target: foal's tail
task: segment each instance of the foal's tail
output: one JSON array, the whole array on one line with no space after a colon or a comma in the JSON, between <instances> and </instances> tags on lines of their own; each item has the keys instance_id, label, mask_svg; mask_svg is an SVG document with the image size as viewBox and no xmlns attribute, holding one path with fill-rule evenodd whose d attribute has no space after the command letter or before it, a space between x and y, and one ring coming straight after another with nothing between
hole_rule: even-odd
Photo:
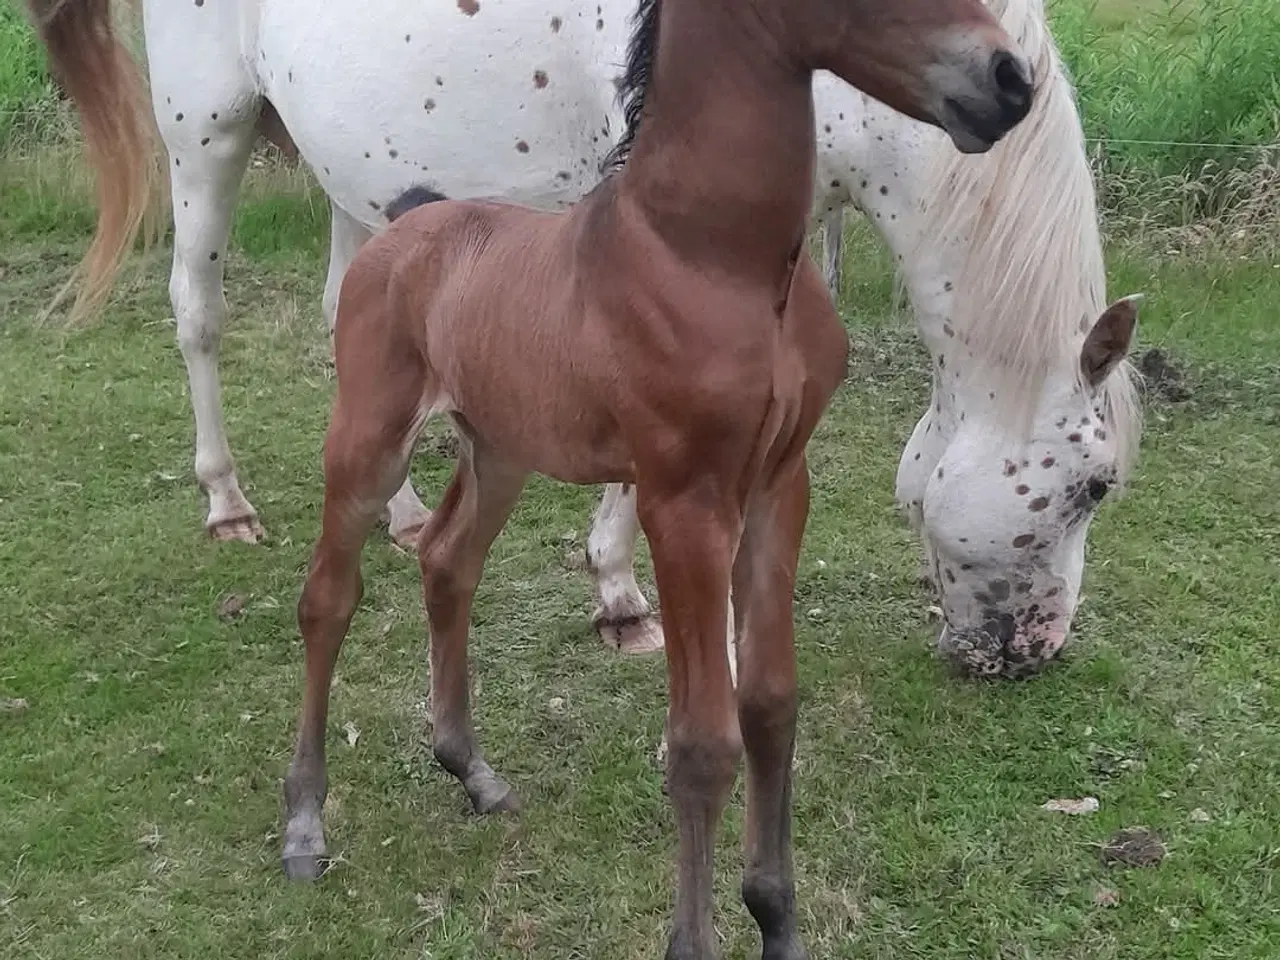
<instances>
[{"instance_id":1,"label":"foal's tail","mask_svg":"<svg viewBox=\"0 0 1280 960\"><path fill-rule=\"evenodd\" d=\"M48 52L54 74L74 102L79 113L88 160L95 173L99 217L94 239L78 269L47 309L51 312L77 283L80 285L69 318L75 322L98 310L109 292L123 260L152 211L158 170L155 132L143 78L138 66L115 33L110 0L27 0L34 23Z\"/></svg>"}]
</instances>

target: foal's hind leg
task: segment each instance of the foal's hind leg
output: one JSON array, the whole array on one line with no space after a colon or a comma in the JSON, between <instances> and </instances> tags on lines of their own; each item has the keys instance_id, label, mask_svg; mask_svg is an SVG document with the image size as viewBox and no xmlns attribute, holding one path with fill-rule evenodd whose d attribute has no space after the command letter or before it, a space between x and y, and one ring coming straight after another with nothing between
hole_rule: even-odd
<instances>
[{"instance_id":1,"label":"foal's hind leg","mask_svg":"<svg viewBox=\"0 0 1280 960\"><path fill-rule=\"evenodd\" d=\"M331 339L334 333L338 300L343 278L348 268L361 248L374 235L365 225L351 216L335 203L331 203L331 232L329 264L322 299L322 311ZM420 532L430 513L414 490L408 476L390 500L384 513L392 538L403 547L411 549L415 547Z\"/></svg>"},{"instance_id":2,"label":"foal's hind leg","mask_svg":"<svg viewBox=\"0 0 1280 960\"><path fill-rule=\"evenodd\" d=\"M471 605L490 546L505 524L524 486L526 475L503 462L481 444L462 434L460 459L450 486L420 535L418 553L430 633L431 693L434 756L443 767L461 781L477 814L519 810L518 796L487 764L477 743L470 712L467 644Z\"/></svg>"},{"instance_id":3,"label":"foal's hind leg","mask_svg":"<svg viewBox=\"0 0 1280 960\"><path fill-rule=\"evenodd\" d=\"M403 480L420 420L416 407L421 395L411 381L416 373L407 366L368 386L343 393L341 383L325 445L325 491L321 531L298 606L298 620L305 647L306 680L294 756L284 783L285 817L283 866L291 879L314 879L319 875L325 851L321 814L327 789L324 736L334 664L362 592L359 553L387 498Z\"/></svg>"},{"instance_id":4,"label":"foal's hind leg","mask_svg":"<svg viewBox=\"0 0 1280 960\"><path fill-rule=\"evenodd\" d=\"M605 643L625 653L644 653L659 650L663 645L662 630L635 578L634 567L636 539L639 532L634 484L607 484L593 520L587 543L587 561L596 579L600 603L593 616L594 626Z\"/></svg>"}]
</instances>

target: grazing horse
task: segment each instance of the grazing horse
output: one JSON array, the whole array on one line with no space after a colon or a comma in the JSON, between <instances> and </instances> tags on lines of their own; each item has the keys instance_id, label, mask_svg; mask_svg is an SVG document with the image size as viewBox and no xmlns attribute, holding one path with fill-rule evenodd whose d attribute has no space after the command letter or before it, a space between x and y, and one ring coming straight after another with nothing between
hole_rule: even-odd
<instances>
[{"instance_id":1,"label":"grazing horse","mask_svg":"<svg viewBox=\"0 0 1280 960\"><path fill-rule=\"evenodd\" d=\"M469 713L467 649L471 604L489 550L532 472L577 484L635 484L639 520L650 544L664 619L669 688L667 776L679 834L678 877L668 958L715 958L712 869L716 828L744 749L747 761L747 854L742 897L761 930L765 960L801 959L790 848L790 784L796 720L793 586L810 498L805 445L846 372L847 336L805 244L815 165L812 71L826 68L895 108L944 128L961 150L984 151L1025 117L1033 99L1031 67L978 0L642 0L622 86L629 124L612 157L618 167L569 212L551 212L497 202L448 200L418 187L384 205L391 226L361 247L340 284L334 339L337 387L324 448L325 490L321 529L297 610L306 651L306 680L295 755L285 782L284 866L290 877L315 878L325 852L321 815L326 788L324 732L333 666L362 592L360 562L363 545L386 502L404 482L420 428L432 415L449 414L460 440L459 464L440 504L424 523L417 545L430 638L434 753L482 813L518 808L514 791L483 759ZM724 638L731 591L738 663L735 693Z\"/></svg>"},{"instance_id":2,"label":"grazing horse","mask_svg":"<svg viewBox=\"0 0 1280 960\"><path fill-rule=\"evenodd\" d=\"M332 232L322 311L331 329L341 278L355 252L385 225L384 202L420 180L449 196L485 196L550 208L568 206L589 189L623 126L615 83L626 49L625 20L635 0L604 0L575 8L515 0L433 5L397 0L361 4L334 0L321 10L300 0L220 0L216 3L142 1L154 116L168 153L174 229L171 299L196 422L195 477L208 495L207 529L216 538L257 541L264 530L238 479L223 420L217 359L224 318L223 263L236 192L256 135L262 134L307 162L332 202ZM884 106L827 73L818 74L814 88L819 173L813 203L825 230L829 283L838 283L840 209L851 201L863 209L906 267L931 293L913 297L926 343L950 308L931 292L945 281L958 284L949 299L965 310L970 295L962 246L935 241L935 224L917 225L919 204L929 192L930 158L957 156L946 137ZM1079 129L1037 0L991 0L990 7L1035 52L1057 120L1035 126L1024 148L1001 150L1003 173L942 193L928 209L1032 208L1024 215L1000 218L1019 256L975 259L990 288L1002 286L992 271L1021 269L1043 286L1057 273L1084 276L1100 291L1094 264L1069 255L1089 248L1096 226ZM54 63L83 112L91 155L100 173L100 223L79 308L98 301L131 237L150 187L141 86L124 52L111 42L67 50L59 25L72 16L99 21L109 39L109 0L31 0ZM661 647L661 629L634 575L634 548L638 530L633 489L609 485L593 520L586 549L599 600L594 626L611 645L636 652ZM957 472L931 487L979 504L996 534L969 538L986 582L1022 578L1008 548L979 551L977 543L1002 545L1023 507L1005 496L1003 478ZM1040 227L1025 149L1035 149L1035 163L1070 171L1074 200L1047 215L1070 218L1060 227ZM390 533L401 545L412 546L427 513L407 478L388 506ZM1058 311L1092 310L1092 302L1020 300L1027 285L1012 284L999 301L1031 331ZM1079 398L1041 392L1037 399L1052 418L1078 421ZM1072 480L1067 456L1056 457L1065 468L1037 477L1043 495L1063 499ZM908 446L903 462L927 475L945 429L930 435L930 457ZM969 424L997 435L1009 431L977 404L968 404ZM945 605L960 628L969 622L957 585L947 584ZM919 479L898 487L905 503L922 500ZM1040 534L1054 557L1065 552L1057 530ZM1070 358L1058 357L1053 383L1069 374ZM1065 247L1058 240L1075 230L1086 242ZM1109 451L1097 451L1092 462L1100 470L1111 460ZM983 350L987 334L978 324L972 335ZM915 523L928 545L932 530L924 521Z\"/></svg>"}]
</instances>

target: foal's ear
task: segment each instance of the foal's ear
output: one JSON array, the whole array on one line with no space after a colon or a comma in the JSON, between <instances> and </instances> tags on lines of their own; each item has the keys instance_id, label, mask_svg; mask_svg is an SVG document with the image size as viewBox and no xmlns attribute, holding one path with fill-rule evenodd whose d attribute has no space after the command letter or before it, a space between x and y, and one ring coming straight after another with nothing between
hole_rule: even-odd
<instances>
[{"instance_id":1,"label":"foal's ear","mask_svg":"<svg viewBox=\"0 0 1280 960\"><path fill-rule=\"evenodd\" d=\"M1086 338L1081 351L1081 369L1087 384L1095 388L1106 379L1129 352L1136 326L1139 306L1144 298L1144 294L1133 294L1117 301L1109 306L1094 324Z\"/></svg>"}]
</instances>

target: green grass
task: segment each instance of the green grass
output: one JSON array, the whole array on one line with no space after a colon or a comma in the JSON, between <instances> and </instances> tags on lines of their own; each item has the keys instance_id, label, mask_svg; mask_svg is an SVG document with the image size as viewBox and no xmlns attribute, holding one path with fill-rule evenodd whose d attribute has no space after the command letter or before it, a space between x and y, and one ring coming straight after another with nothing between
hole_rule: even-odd
<instances>
[{"instance_id":1,"label":"green grass","mask_svg":"<svg viewBox=\"0 0 1280 960\"><path fill-rule=\"evenodd\" d=\"M0 153L22 137L28 139L44 125L40 121L50 114L55 97L43 51L28 22L13 0L0 0Z\"/></svg>"},{"instance_id":2,"label":"green grass","mask_svg":"<svg viewBox=\"0 0 1280 960\"><path fill-rule=\"evenodd\" d=\"M1280 62L1280 5L1268 0L1147 0L1125 3L1088 0L1049 0L1054 33L1077 88L1086 135L1106 142L1100 149L1107 174L1148 179L1171 176L1218 180L1229 170L1252 168L1268 157L1274 164L1280 136L1280 83L1275 65ZM1270 152L1240 148L1245 145L1270 145ZM1221 188L1208 201L1209 208L1222 201Z\"/></svg>"},{"instance_id":3,"label":"green grass","mask_svg":"<svg viewBox=\"0 0 1280 960\"><path fill-rule=\"evenodd\" d=\"M664 689L661 659L624 660L599 648L589 629L590 583L565 556L582 543L596 491L535 481L496 547L473 616L477 722L490 759L524 795L521 818L478 821L421 741L426 652L415 566L377 534L366 549L366 596L343 654L331 718L329 844L342 860L316 888L287 887L279 872L279 785L291 748L302 669L293 609L319 516L319 448L332 389L319 307L325 208L249 186L228 265L232 321L223 343L224 402L244 481L272 536L264 548L208 544L200 532L204 501L193 483L190 407L166 297L167 252L160 250L129 280L101 326L70 333L30 322L82 248L86 209L50 175L0 184L0 694L27 699L25 714L0 714L0 957L125 957L632 958L660 956L668 917L675 837L652 754L662 728ZM927 376L913 335L891 320L888 265L856 225L844 309L858 346L852 374L811 446L815 497L797 591L802 697L795 849L804 935L814 957L1133 960L1273 957L1280 930L1273 879L1280 842L1280 666L1273 643L1280 612L1280 523L1274 495L1280 439L1280 268L1257 262L1113 256L1111 293L1146 292L1141 345L1163 345L1187 372L1192 400L1153 406L1139 469L1127 497L1104 506L1093 528L1080 631L1064 662L1031 683L982 685L951 680L929 654L934 627L915 583L915 544L891 505L897 455L925 400ZM753 926L736 897L741 827L740 793L721 833L719 919L728 959L758 955ZM1097 847L1120 826L1157 828L1170 850L1160 867L1126 872L1101 867ZM438 495L450 467L426 443L414 471L426 501ZM1049 797L1099 796L1098 815L1066 819L1037 809ZM247 599L244 615L226 623L216 613L228 593ZM1096 905L1100 890L1119 894L1118 906Z\"/></svg>"}]
</instances>

